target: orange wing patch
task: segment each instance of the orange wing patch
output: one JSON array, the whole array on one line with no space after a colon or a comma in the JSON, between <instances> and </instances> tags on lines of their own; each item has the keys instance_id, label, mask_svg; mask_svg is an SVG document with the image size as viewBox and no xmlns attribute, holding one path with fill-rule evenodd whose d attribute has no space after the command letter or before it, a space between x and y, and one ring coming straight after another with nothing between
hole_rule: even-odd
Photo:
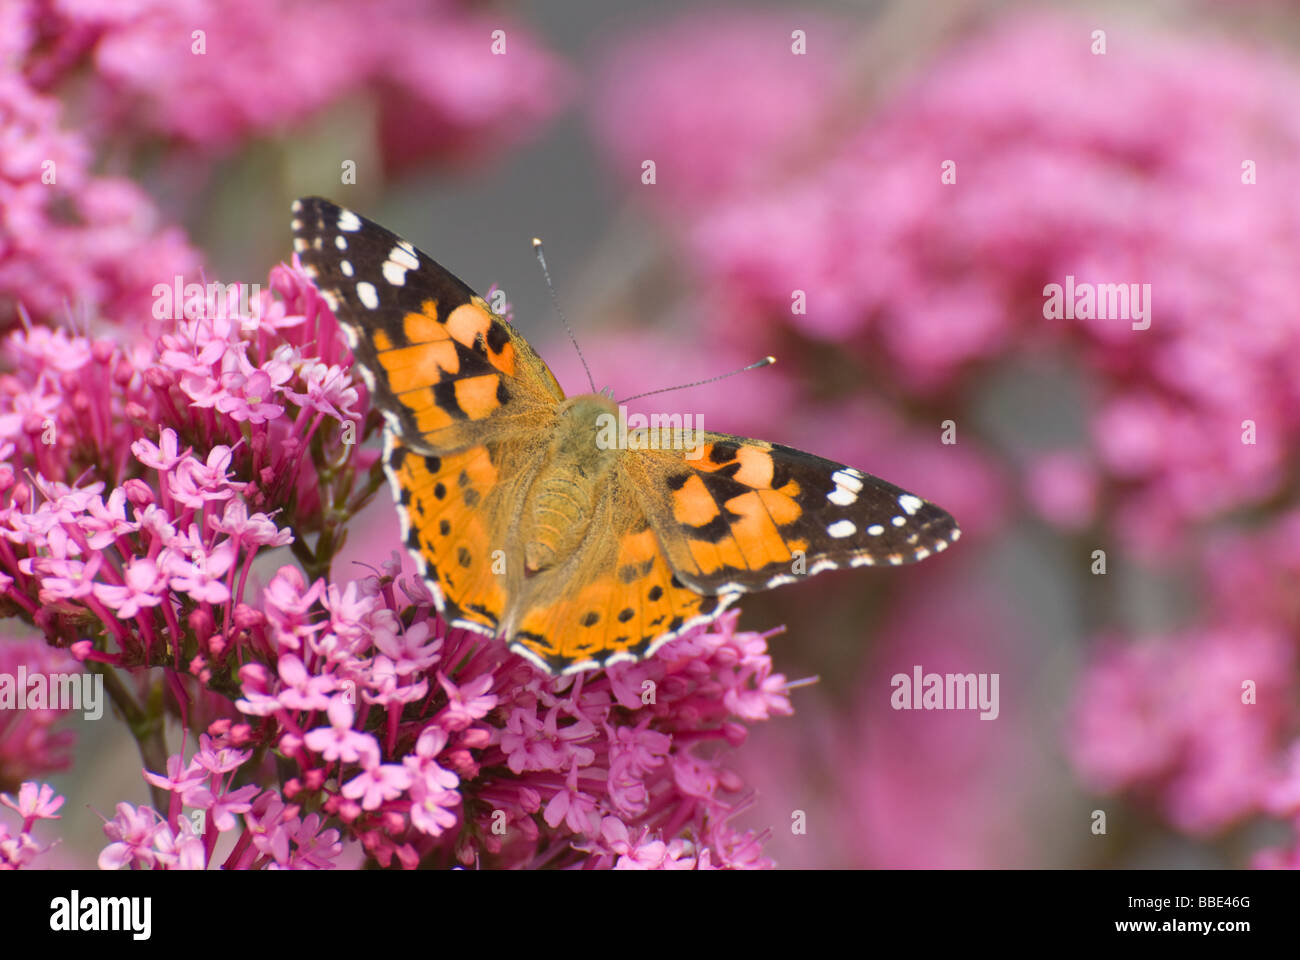
<instances>
[{"instance_id":1,"label":"orange wing patch","mask_svg":"<svg viewBox=\"0 0 1300 960\"><path fill-rule=\"evenodd\" d=\"M643 497L643 504L664 542L671 568L695 588L703 583L718 584L721 592L733 581L747 581L763 570L771 574L788 569L797 551L808 551L809 539L799 534L798 524L805 514L799 481L780 473L769 445L711 434L697 457L690 459L669 451L629 464L630 471L645 470L636 487L643 491L666 488L667 498L660 507L653 497Z\"/></svg>"},{"instance_id":2,"label":"orange wing patch","mask_svg":"<svg viewBox=\"0 0 1300 960\"><path fill-rule=\"evenodd\" d=\"M460 625L495 634L505 612L506 598L502 576L494 570L494 553L502 545L492 542L480 506L499 478L487 447L478 447L442 457L420 455L408 449L390 434L387 461L389 476L400 507L407 544L422 562L422 576L441 585L440 609Z\"/></svg>"},{"instance_id":3,"label":"orange wing patch","mask_svg":"<svg viewBox=\"0 0 1300 960\"><path fill-rule=\"evenodd\" d=\"M694 624L720 614L732 598L700 595L677 581L652 530L647 526L640 531L625 533L618 541L617 561L613 569L582 588L578 593L546 605L533 607L524 615L512 641L511 647L553 672L589 669L593 664L643 659L664 643Z\"/></svg>"}]
</instances>

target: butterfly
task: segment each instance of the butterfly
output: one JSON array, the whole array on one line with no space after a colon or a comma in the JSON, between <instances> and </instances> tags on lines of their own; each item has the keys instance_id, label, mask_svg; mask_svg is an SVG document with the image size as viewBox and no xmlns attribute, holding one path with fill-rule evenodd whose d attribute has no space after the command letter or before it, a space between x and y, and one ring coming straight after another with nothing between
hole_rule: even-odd
<instances>
[{"instance_id":1,"label":"butterfly","mask_svg":"<svg viewBox=\"0 0 1300 960\"><path fill-rule=\"evenodd\" d=\"M860 470L777 444L701 430L694 444L654 443L637 427L621 442L604 442L617 406L607 392L566 397L550 370L523 337L468 286L412 244L362 216L317 196L293 203L293 249L338 320L384 421L384 464L400 517L402 536L447 623L505 640L511 649L550 674L566 674L649 657L668 640L715 618L743 594L789 583L832 568L914 563L947 548L961 532L948 512Z\"/></svg>"}]
</instances>

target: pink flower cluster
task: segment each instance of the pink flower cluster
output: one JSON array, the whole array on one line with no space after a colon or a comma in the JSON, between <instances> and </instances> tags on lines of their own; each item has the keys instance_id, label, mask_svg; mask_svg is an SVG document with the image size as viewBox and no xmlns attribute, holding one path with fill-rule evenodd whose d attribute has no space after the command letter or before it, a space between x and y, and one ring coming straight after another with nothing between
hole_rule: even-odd
<instances>
[{"instance_id":1,"label":"pink flower cluster","mask_svg":"<svg viewBox=\"0 0 1300 960\"><path fill-rule=\"evenodd\" d=\"M1128 790L1150 799L1177 828L1208 835L1255 815L1290 821L1300 840L1300 770L1295 761L1300 745L1294 740L1296 636L1300 634L1300 610L1295 603L1295 584L1300 578L1300 513L1293 508L1260 530L1223 532L1206 541L1198 575L1206 598L1205 625L1176 636L1149 637L1127 646L1109 637L1077 691L1070 740L1071 755L1086 783L1100 791ZM1287 848L1259 851L1256 865L1300 867L1300 841Z\"/></svg>"},{"instance_id":2,"label":"pink flower cluster","mask_svg":"<svg viewBox=\"0 0 1300 960\"><path fill-rule=\"evenodd\" d=\"M238 669L243 695L235 704L246 719L215 721L188 762L173 754L164 772L145 771L146 780L171 795L166 814L123 804L105 829L113 842L100 857L100 866L205 868L223 834L235 832L225 868L317 868L331 865L342 849L335 823L379 864L523 867L765 867L760 836L735 830L726 822L743 806L740 781L704 743L740 745L748 723L791 712L782 676L772 674L763 636L735 632L733 614L711 630L680 639L649 663L553 681L498 644L462 630L447 631L431 610L431 598L422 582L402 580L396 559L378 576L340 588L320 580L308 585L296 567L283 567L266 588L262 611L246 612L235 644L262 656ZM268 746L296 769L280 790L229 786L238 775L257 774ZM198 831L182 808L206 812Z\"/></svg>"},{"instance_id":3,"label":"pink flower cluster","mask_svg":"<svg viewBox=\"0 0 1300 960\"><path fill-rule=\"evenodd\" d=\"M238 315L240 288L227 287L228 301L204 303L200 317L169 322L153 349L36 328L13 332L5 346L16 371L0 381L0 570L9 599L42 628L48 639L84 658L131 666L169 660L179 670L182 648L166 638L180 636L176 600L191 613L204 658L216 608L224 608L219 628L228 629L258 550L285 545L294 538L266 513L292 503L300 537L333 489L322 484L311 451L324 460L324 422L333 445L351 430L354 445L361 439L358 391L340 367L333 319L297 270L278 266L249 316ZM83 639L88 611L119 647L114 653ZM374 452L363 452L350 467L374 461ZM303 355L307 343L317 344L318 355ZM351 490L349 472L337 482Z\"/></svg>"},{"instance_id":4,"label":"pink flower cluster","mask_svg":"<svg viewBox=\"0 0 1300 960\"><path fill-rule=\"evenodd\" d=\"M554 112L567 86L567 69L521 26L454 0L377 0L361 12L352 0L145 0L119 4L73 0L32 0L0 8L0 331L13 325L20 309L43 321L72 313L125 322L146 312L154 283L197 272L201 260L179 228L168 225L146 193L130 179L94 173L93 159L111 157L110 170L130 166L156 173L177 194L197 197L207 166L195 160L235 151L250 139L286 135L334 105L368 99L374 108L347 114L370 118L357 133L356 152L363 155L365 137L377 138L382 164L389 173L435 157L443 162L469 159L530 137ZM74 131L69 117L83 118Z\"/></svg>"},{"instance_id":5,"label":"pink flower cluster","mask_svg":"<svg viewBox=\"0 0 1300 960\"><path fill-rule=\"evenodd\" d=\"M31 26L50 40L52 49L32 58L28 72L46 87L86 62L96 74L89 114L104 131L117 126L171 138L207 151L226 151L251 137L275 134L358 91L372 94L389 167L432 156L450 157L523 139L554 113L567 71L522 25L502 16L486 16L460 0L374 0L362 9L348 0L151 0L119 5L59 0Z\"/></svg>"},{"instance_id":6,"label":"pink flower cluster","mask_svg":"<svg viewBox=\"0 0 1300 960\"><path fill-rule=\"evenodd\" d=\"M400 561L386 564L382 576L340 584L324 579L350 519L381 485L375 450L361 446L380 418L366 416L367 397L353 382L334 319L296 265L274 268L269 286L239 312L247 293L236 285L186 307L184 318L164 321L152 342L121 343L37 327L15 331L4 344L15 372L0 380L0 583L4 602L42 630L48 642L131 682L111 686L118 709L139 720L156 667L171 709L189 730L202 731L195 754L167 754L158 740L141 742L155 806L122 805L107 823L103 867L206 867L331 867L345 847L386 865L765 866L760 835L733 829L727 821L744 803L743 783L725 767L722 748L745 740L746 724L790 712L782 675L773 674L763 635L736 632L734 615L672 643L653 662L555 681L492 641L443 626L424 583L399 581ZM313 577L286 565L259 591L252 567L261 555L287 545ZM63 743L30 718L28 744L39 758ZM297 772L277 782L271 751Z\"/></svg>"},{"instance_id":7,"label":"pink flower cluster","mask_svg":"<svg viewBox=\"0 0 1300 960\"><path fill-rule=\"evenodd\" d=\"M64 314L71 306L78 315L87 310L112 319L147 310L153 279L194 271L199 259L179 229L165 227L148 195L129 180L92 173L92 146L83 135L61 129L66 120L62 101L36 87L18 68L35 38L24 19L36 4L7 4L0 14L0 331L12 325L19 306L41 319Z\"/></svg>"}]
</instances>

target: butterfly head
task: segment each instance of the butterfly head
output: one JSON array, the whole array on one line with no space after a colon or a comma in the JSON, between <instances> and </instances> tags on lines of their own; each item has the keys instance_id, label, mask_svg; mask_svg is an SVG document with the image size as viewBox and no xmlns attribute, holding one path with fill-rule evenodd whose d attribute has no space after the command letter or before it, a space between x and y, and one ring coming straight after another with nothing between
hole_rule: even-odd
<instances>
[{"instance_id":1,"label":"butterfly head","mask_svg":"<svg viewBox=\"0 0 1300 960\"><path fill-rule=\"evenodd\" d=\"M595 472L615 458L619 445L618 434L618 407L612 398L603 393L578 395L563 401L558 407L559 424L553 440L553 450L559 455L588 461Z\"/></svg>"}]
</instances>

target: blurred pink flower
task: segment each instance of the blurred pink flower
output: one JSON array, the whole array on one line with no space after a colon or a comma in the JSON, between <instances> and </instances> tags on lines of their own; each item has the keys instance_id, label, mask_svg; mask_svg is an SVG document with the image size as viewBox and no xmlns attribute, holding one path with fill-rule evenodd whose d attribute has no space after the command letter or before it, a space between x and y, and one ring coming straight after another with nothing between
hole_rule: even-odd
<instances>
[{"instance_id":1,"label":"blurred pink flower","mask_svg":"<svg viewBox=\"0 0 1300 960\"><path fill-rule=\"evenodd\" d=\"M1227 626L1197 631L1181 637L1151 638L1123 646L1112 646L1089 667L1076 692L1069 741L1073 761L1088 785L1104 793L1126 788L1149 794L1175 827L1194 833L1210 833L1260 809L1263 792L1271 780L1281 735L1289 713L1286 690L1296 655L1289 639L1263 628Z\"/></svg>"},{"instance_id":2,"label":"blurred pink flower","mask_svg":"<svg viewBox=\"0 0 1300 960\"><path fill-rule=\"evenodd\" d=\"M0 708L0 790L16 790L22 782L50 772L68 768L76 733L59 722L69 715L67 710ZM51 648L41 639L34 637L18 639L7 636L0 640L0 674L9 678L9 685L16 685L20 667L25 669L27 677L34 675L81 674L83 667L64 651ZM6 551L0 544L0 554Z\"/></svg>"},{"instance_id":3,"label":"blurred pink flower","mask_svg":"<svg viewBox=\"0 0 1300 960\"><path fill-rule=\"evenodd\" d=\"M636 38L615 43L603 54L592 86L598 93L591 110L591 122L614 181L637 194L650 209L664 212L758 189L818 131L834 102L839 55L845 45L842 25L823 14L795 8L762 10L716 6L678 18L665 26L629 31ZM656 163L656 183L651 187L641 187L642 165L647 159ZM805 54L794 53L796 29L806 34Z\"/></svg>"},{"instance_id":4,"label":"blurred pink flower","mask_svg":"<svg viewBox=\"0 0 1300 960\"><path fill-rule=\"evenodd\" d=\"M1069 450L1064 450L1040 456L1030 466L1026 479L1026 494L1031 504L1044 520L1064 530L1075 531L1085 528L1094 520L1098 505L1097 472L1081 455Z\"/></svg>"},{"instance_id":5,"label":"blurred pink flower","mask_svg":"<svg viewBox=\"0 0 1300 960\"><path fill-rule=\"evenodd\" d=\"M454 157L522 139L553 114L565 90L565 68L520 24L478 13L471 4L448 0L375 0L362 9L349 0L142 0L128 5L64 0L54 5L52 31L62 37L81 37L57 66L65 71L77 61L71 54L88 53L97 77L91 96L98 125L105 130L117 124L153 132L214 152L229 150L249 138L279 133L359 90L375 100L386 163L392 168L429 156ZM493 54L493 30L505 29L505 54ZM291 25L292 42L284 42L286 25ZM57 65L46 61L47 75Z\"/></svg>"},{"instance_id":6,"label":"blurred pink flower","mask_svg":"<svg viewBox=\"0 0 1300 960\"><path fill-rule=\"evenodd\" d=\"M771 854L784 866L799 868L928 868L1025 867L1050 862L1050 852L1030 846L1023 826L1025 817L1040 804L1047 775L1046 752L1034 751L1032 720L1023 693L1032 687L1032 666L1013 639L1024 635L1024 627L978 592L950 577L906 589L895 611L866 639L874 648L859 678L847 682L824 678L822 684L800 692L799 726L774 725L754 730L739 758L741 775L755 787L754 808L738 821L772 829ZM894 675L911 675L918 664L924 673L999 674L997 718L981 719L979 710L898 710L892 705ZM856 642L846 635L836 642Z\"/></svg>"},{"instance_id":7,"label":"blurred pink flower","mask_svg":"<svg viewBox=\"0 0 1300 960\"><path fill-rule=\"evenodd\" d=\"M12 324L18 305L40 319L65 314L69 307L114 319L148 311L155 280L196 269L199 260L179 229L165 228L146 193L128 181L91 174L92 147L82 134L62 131L63 111L60 101L30 88L7 60L0 57L0 331Z\"/></svg>"}]
</instances>

